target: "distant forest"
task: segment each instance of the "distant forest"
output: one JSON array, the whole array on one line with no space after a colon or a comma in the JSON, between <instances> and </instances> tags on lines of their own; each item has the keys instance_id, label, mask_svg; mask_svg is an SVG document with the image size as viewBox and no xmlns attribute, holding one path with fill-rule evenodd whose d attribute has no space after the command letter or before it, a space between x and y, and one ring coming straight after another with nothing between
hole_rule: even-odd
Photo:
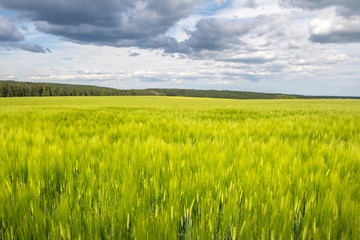
<instances>
[{"instance_id":1,"label":"distant forest","mask_svg":"<svg viewBox=\"0 0 360 240\"><path fill-rule=\"evenodd\" d=\"M160 95L171 96L178 96L193 97L216 98L240 99L272 99L281 98L292 99L296 97L292 95L278 94L263 93L253 92L238 91L220 90L204 90L184 89L148 89Z\"/></svg>"},{"instance_id":2,"label":"distant forest","mask_svg":"<svg viewBox=\"0 0 360 240\"><path fill-rule=\"evenodd\" d=\"M101 87L85 85L58 84L56 83L37 83L27 82L5 81L0 81L0 97L16 97L39 96L107 96L146 95L155 95L155 93L147 90L122 90L110 88Z\"/></svg>"},{"instance_id":3,"label":"distant forest","mask_svg":"<svg viewBox=\"0 0 360 240\"><path fill-rule=\"evenodd\" d=\"M339 98L360 99L360 97L350 97L328 96L312 96L264 93L240 91L218 90L205 90L183 89L161 89L157 88L149 89L140 89L122 90L110 88L86 85L59 84L57 83L38 83L28 82L6 81L0 81L0 97L19 97L42 96L173 96L196 97L217 98L240 99L292 99L296 98L303 99Z\"/></svg>"}]
</instances>

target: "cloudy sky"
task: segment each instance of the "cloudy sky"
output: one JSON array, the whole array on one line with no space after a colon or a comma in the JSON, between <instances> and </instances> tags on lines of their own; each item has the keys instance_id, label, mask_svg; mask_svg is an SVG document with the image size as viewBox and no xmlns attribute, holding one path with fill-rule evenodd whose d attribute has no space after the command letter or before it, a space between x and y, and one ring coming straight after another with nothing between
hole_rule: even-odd
<instances>
[{"instance_id":1,"label":"cloudy sky","mask_svg":"<svg viewBox=\"0 0 360 240\"><path fill-rule=\"evenodd\" d=\"M360 0L354 0L93 0L0 0L0 79L37 82L50 82L97 85L124 89L157 87L162 88L221 89L266 92L275 92L311 95L329 95L360 96Z\"/></svg>"}]
</instances>

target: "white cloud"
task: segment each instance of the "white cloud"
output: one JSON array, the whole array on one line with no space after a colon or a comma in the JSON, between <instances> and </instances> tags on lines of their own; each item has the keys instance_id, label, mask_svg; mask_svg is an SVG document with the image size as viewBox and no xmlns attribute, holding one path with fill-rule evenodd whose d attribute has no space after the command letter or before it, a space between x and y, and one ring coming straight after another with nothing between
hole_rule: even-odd
<instances>
[{"instance_id":1,"label":"white cloud","mask_svg":"<svg viewBox=\"0 0 360 240\"><path fill-rule=\"evenodd\" d=\"M360 42L360 16L351 16L347 18L336 14L335 11L327 10L326 12L315 18L311 21L310 26L311 40L315 42L326 43L339 43Z\"/></svg>"}]
</instances>

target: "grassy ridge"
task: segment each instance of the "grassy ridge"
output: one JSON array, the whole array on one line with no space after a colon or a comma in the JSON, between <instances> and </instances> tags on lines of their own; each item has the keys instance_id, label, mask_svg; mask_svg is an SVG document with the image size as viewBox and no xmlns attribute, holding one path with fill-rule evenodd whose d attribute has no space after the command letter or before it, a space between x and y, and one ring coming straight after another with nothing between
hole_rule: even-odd
<instances>
[{"instance_id":1,"label":"grassy ridge","mask_svg":"<svg viewBox=\"0 0 360 240\"><path fill-rule=\"evenodd\" d=\"M22 238L77 239L121 239L126 238L151 239L360 239L360 103L355 100L301 100L249 101L156 97L71 97L53 98L1 98L0 104L0 239Z\"/></svg>"}]
</instances>

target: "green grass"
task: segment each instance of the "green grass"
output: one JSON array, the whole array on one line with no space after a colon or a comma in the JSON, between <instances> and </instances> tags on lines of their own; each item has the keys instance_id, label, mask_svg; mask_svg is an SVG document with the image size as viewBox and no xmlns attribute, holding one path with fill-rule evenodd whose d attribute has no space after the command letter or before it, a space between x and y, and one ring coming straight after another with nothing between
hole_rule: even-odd
<instances>
[{"instance_id":1,"label":"green grass","mask_svg":"<svg viewBox=\"0 0 360 240\"><path fill-rule=\"evenodd\" d=\"M360 239L360 100L237 100L154 97L54 97L50 98L0 98L0 239L225 239Z\"/></svg>"}]
</instances>

